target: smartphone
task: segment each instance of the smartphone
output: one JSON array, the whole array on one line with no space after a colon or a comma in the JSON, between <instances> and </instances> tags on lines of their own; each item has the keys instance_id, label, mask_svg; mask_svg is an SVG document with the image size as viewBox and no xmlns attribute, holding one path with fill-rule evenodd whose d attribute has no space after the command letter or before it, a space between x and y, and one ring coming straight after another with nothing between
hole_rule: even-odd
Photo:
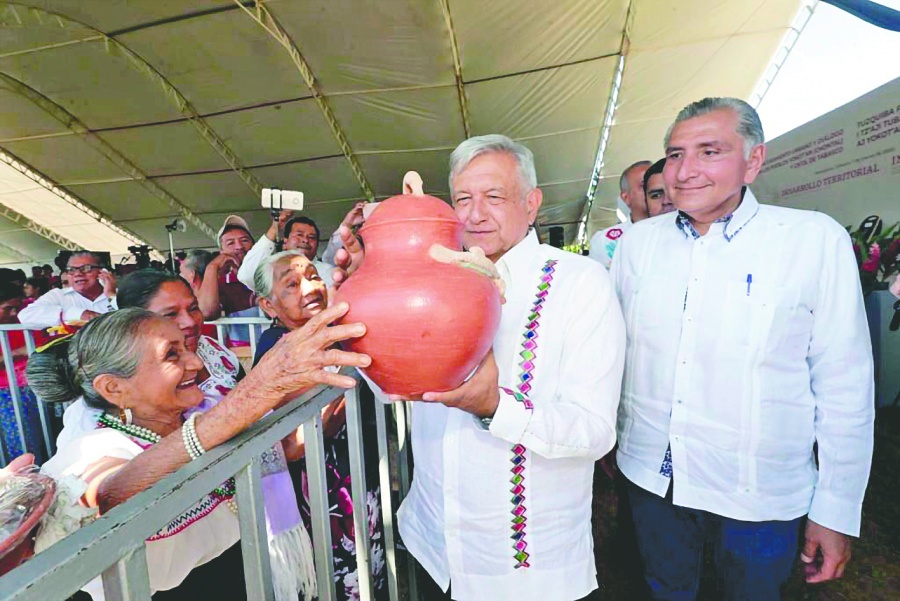
<instances>
[{"instance_id":1,"label":"smartphone","mask_svg":"<svg viewBox=\"0 0 900 601\"><path fill-rule=\"evenodd\" d=\"M304 193L297 191L284 190L268 188L263 188L261 195L261 203L262 207L274 210L285 210L302 211L304 203Z\"/></svg>"}]
</instances>

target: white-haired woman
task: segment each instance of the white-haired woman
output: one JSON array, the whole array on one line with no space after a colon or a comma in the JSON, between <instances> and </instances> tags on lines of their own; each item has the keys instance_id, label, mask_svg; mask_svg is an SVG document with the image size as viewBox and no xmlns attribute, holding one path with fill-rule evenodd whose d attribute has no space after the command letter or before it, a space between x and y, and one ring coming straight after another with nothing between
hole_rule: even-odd
<instances>
[{"instance_id":1,"label":"white-haired woman","mask_svg":"<svg viewBox=\"0 0 900 601\"><path fill-rule=\"evenodd\" d=\"M254 279L260 306L265 313L277 321L275 325L264 332L257 346L256 364L277 350L274 346L286 335L294 335L326 310L328 296L326 287L312 262L298 249L270 255L257 268ZM349 464L349 455L343 398L325 408L323 415L326 472L328 485L336 595L336 599L359 599ZM376 441L364 438L366 463L367 498L368 525L371 544L370 553L376 599L385 595L384 556L378 482L377 447L371 448ZM309 498L304 462L298 461L289 465L304 522L310 528ZM364 431L374 432L374 399L370 398L361 403ZM296 458L303 456L303 440L298 438L289 454Z\"/></svg>"},{"instance_id":2,"label":"white-haired woman","mask_svg":"<svg viewBox=\"0 0 900 601\"><path fill-rule=\"evenodd\" d=\"M49 402L69 401L82 396L86 405L102 410L94 423L77 425L79 429L42 469L63 483L64 499L53 511L37 542L42 548L159 481L205 451L237 435L268 412L318 384L352 387L355 380L322 369L329 365L365 366L371 361L366 356L330 349L336 341L362 335L365 326L354 324L328 327L329 323L344 314L348 307L344 304L322 313L302 331L280 340L278 351L265 359L220 402L204 413L194 413L185 421L184 414L204 401L196 382L204 363L186 346L184 335L173 321L140 308L123 309L93 319L74 337L52 344L31 358L27 371L30 383L42 399ZM156 600L242 598L244 588L239 546L239 527L232 500L235 493L233 479L223 483L146 542L151 589ZM95 600L104 598L99 577L84 587Z\"/></svg>"}]
</instances>

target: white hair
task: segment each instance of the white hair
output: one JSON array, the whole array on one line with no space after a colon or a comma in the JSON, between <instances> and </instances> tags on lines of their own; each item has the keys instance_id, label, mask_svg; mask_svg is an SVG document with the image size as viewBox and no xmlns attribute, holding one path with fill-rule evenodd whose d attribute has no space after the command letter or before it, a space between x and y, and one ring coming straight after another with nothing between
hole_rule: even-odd
<instances>
[{"instance_id":1,"label":"white hair","mask_svg":"<svg viewBox=\"0 0 900 601\"><path fill-rule=\"evenodd\" d=\"M274 275L275 267L281 260L297 256L307 258L304 252L298 249L284 251L270 255L263 259L257 267L255 271L253 280L255 291L259 297L270 299L274 285Z\"/></svg>"},{"instance_id":2,"label":"white hair","mask_svg":"<svg viewBox=\"0 0 900 601\"><path fill-rule=\"evenodd\" d=\"M735 131L744 139L744 156L748 159L752 148L765 142L763 128L757 111L745 101L736 98L726 97L708 97L690 104L681 110L672 124L668 129L664 141L664 149L668 147L673 129L680 122L710 113L715 110L726 109L734 110L739 120Z\"/></svg>"},{"instance_id":3,"label":"white hair","mask_svg":"<svg viewBox=\"0 0 900 601\"><path fill-rule=\"evenodd\" d=\"M72 252L72 254L67 258L67 263L75 258L86 257L90 257L98 264L102 264L102 259L95 253L91 251L83 250Z\"/></svg>"},{"instance_id":4,"label":"white hair","mask_svg":"<svg viewBox=\"0 0 900 601\"><path fill-rule=\"evenodd\" d=\"M451 155L449 183L452 192L453 186L453 178L467 167L474 159L483 154L495 152L510 154L517 162L522 187L525 194L537 187L537 180L533 153L526 147L503 135L495 134L488 135L471 137L458 145Z\"/></svg>"}]
</instances>

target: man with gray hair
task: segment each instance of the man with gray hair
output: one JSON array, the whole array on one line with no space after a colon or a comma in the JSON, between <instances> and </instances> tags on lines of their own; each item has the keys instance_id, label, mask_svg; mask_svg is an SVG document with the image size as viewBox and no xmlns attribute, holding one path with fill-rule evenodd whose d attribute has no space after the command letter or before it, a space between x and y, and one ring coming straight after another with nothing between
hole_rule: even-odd
<instances>
[{"instance_id":1,"label":"man with gray hair","mask_svg":"<svg viewBox=\"0 0 900 601\"><path fill-rule=\"evenodd\" d=\"M734 98L707 98L683 108L665 137L664 185L678 211L637 224L620 245L611 272L626 318L628 349L619 425L618 465L625 477L646 578L655 599L694 599L698 588L704 548L714 549L719 599L777 600L799 551L810 584L840 577L850 556L850 537L859 536L862 503L870 468L873 442L873 362L856 261L848 235L841 226L825 214L760 204L748 187L762 169L766 154L762 126L754 108Z\"/></svg>"},{"instance_id":2,"label":"man with gray hair","mask_svg":"<svg viewBox=\"0 0 900 601\"><path fill-rule=\"evenodd\" d=\"M597 232L591 237L589 253L590 258L601 263L605 268L609 269L618 241L631 225L647 218L648 214L644 194L644 174L650 167L652 162L648 160L642 160L632 164L623 171L619 179L620 189L620 198L629 209L630 213L629 220Z\"/></svg>"},{"instance_id":3,"label":"man with gray hair","mask_svg":"<svg viewBox=\"0 0 900 601\"><path fill-rule=\"evenodd\" d=\"M591 526L593 464L612 448L624 357L624 323L606 272L589 259L539 243L533 227L542 202L531 151L502 135L487 135L466 140L451 154L450 185L454 210L464 226L463 243L468 248L479 247L494 262L506 286L501 322L489 352L473 375L455 391L425 393L421 399L413 399L412 440L415 465L414 482L397 515L404 543L432 578L423 583L426 599L557 601L598 598ZM359 244L342 228L348 254L360 257Z\"/></svg>"},{"instance_id":4,"label":"man with gray hair","mask_svg":"<svg viewBox=\"0 0 900 601\"><path fill-rule=\"evenodd\" d=\"M116 301L117 279L105 266L97 255L88 251L77 251L69 257L64 273L69 277L70 287L50 290L18 314L20 323L34 329L42 329L68 323L86 322L101 314L117 309Z\"/></svg>"}]
</instances>

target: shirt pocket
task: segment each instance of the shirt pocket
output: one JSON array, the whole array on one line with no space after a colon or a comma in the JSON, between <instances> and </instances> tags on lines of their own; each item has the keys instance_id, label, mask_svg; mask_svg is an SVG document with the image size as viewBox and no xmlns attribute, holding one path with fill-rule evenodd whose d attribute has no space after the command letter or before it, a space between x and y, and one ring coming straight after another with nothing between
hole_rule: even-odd
<instances>
[{"instance_id":1,"label":"shirt pocket","mask_svg":"<svg viewBox=\"0 0 900 601\"><path fill-rule=\"evenodd\" d=\"M719 347L724 349L737 348L757 348L761 345L769 346L770 336L780 328L773 328L774 322L787 320L791 311L790 307L781 301L779 292L773 288L739 282L731 282L726 285L720 332L718 336Z\"/></svg>"}]
</instances>

